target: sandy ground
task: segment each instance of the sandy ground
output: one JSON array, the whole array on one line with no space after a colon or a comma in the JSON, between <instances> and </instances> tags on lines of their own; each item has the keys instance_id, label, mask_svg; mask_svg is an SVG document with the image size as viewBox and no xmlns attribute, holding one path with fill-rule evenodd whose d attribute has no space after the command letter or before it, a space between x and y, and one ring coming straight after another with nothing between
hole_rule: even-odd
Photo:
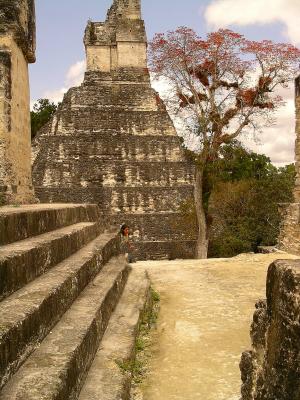
<instances>
[{"instance_id":1,"label":"sandy ground","mask_svg":"<svg viewBox=\"0 0 300 400\"><path fill-rule=\"evenodd\" d=\"M202 261L189 260L183 261L139 262L136 267L147 268L154 287L161 295L161 308L158 320L157 330L153 332L152 356L149 362L149 373L141 387L143 400L238 400L240 396L240 377L239 364L241 353L250 348L249 330L256 301L260 298L265 298L265 285L267 268L274 259L297 258L291 255L278 253L263 255L246 254L230 259L213 259Z\"/></svg>"}]
</instances>

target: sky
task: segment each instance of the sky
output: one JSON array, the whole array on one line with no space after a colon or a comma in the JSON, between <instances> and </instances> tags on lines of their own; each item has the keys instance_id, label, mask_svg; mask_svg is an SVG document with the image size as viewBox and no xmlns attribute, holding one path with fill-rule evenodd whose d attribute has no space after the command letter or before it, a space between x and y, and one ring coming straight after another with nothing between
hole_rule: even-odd
<instances>
[{"instance_id":1,"label":"sky","mask_svg":"<svg viewBox=\"0 0 300 400\"><path fill-rule=\"evenodd\" d=\"M254 40L270 39L277 42L290 42L300 47L300 11L299 0L156 0L142 0L143 17L146 24L148 39L152 38L155 33L175 29L179 26L187 26L193 28L198 34L203 36L208 32L221 28L227 27L243 34L248 38ZM64 92L70 87L79 85L82 81L85 68L85 59L83 41L83 34L88 19L95 21L103 21L113 0L36 0L37 36L37 62L30 66L31 96L31 103L40 98L48 98L56 102L61 100ZM259 141L251 138L245 139L245 144L255 151L268 155L276 165L280 166L294 161L294 143L295 139L294 130L295 121L294 104L294 91L292 87L283 93L287 104L278 111L276 125L265 129L259 137Z\"/></svg>"}]
</instances>

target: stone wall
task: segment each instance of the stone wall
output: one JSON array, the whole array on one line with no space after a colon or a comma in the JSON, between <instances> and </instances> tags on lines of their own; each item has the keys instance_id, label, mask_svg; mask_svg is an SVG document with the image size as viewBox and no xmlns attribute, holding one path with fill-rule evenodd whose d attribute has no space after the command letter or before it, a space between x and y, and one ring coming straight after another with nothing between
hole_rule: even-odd
<instances>
[{"instance_id":1,"label":"stone wall","mask_svg":"<svg viewBox=\"0 0 300 400\"><path fill-rule=\"evenodd\" d=\"M267 300L257 302L251 329L252 350L247 352L243 353L240 365L242 376L242 400L299 400L300 396L300 323L299 319L300 289L300 260L290 261L280 260L274 262L269 268L267 278Z\"/></svg>"},{"instance_id":2,"label":"stone wall","mask_svg":"<svg viewBox=\"0 0 300 400\"><path fill-rule=\"evenodd\" d=\"M0 201L7 203L29 203L34 200L31 176L31 145L30 122L30 108L28 62L35 62L35 23L34 0L0 0L0 127Z\"/></svg>"},{"instance_id":3,"label":"stone wall","mask_svg":"<svg viewBox=\"0 0 300 400\"><path fill-rule=\"evenodd\" d=\"M300 75L295 81L295 95L296 117L296 129L295 156L295 162L296 176L295 187L293 192L294 198L294 202L290 204L281 204L280 208L282 220L279 238L278 239L278 248L294 254L300 254Z\"/></svg>"},{"instance_id":4,"label":"stone wall","mask_svg":"<svg viewBox=\"0 0 300 400\"><path fill-rule=\"evenodd\" d=\"M295 202L299 203L300 201L300 75L295 81L295 95L296 117L296 133L295 152L295 156L296 178L296 182L295 186L294 193Z\"/></svg>"},{"instance_id":5,"label":"stone wall","mask_svg":"<svg viewBox=\"0 0 300 400\"><path fill-rule=\"evenodd\" d=\"M89 21L85 32L84 41L86 49L87 61L87 71L109 72L123 68L147 68L147 43L144 22L141 18L141 7L140 0L115 0L112 6L108 12L106 21L102 23Z\"/></svg>"},{"instance_id":6,"label":"stone wall","mask_svg":"<svg viewBox=\"0 0 300 400\"><path fill-rule=\"evenodd\" d=\"M147 44L144 23L141 19L140 0L115 0L104 23L88 22L84 40L87 56L87 71L82 85L69 90L55 115L38 135L33 147L34 158L33 171L36 194L42 202L81 202L98 203L102 213L109 217L112 224L128 223L133 230L137 258L164 258L193 257L197 230L196 225L186 226L180 205L193 198L194 170L185 158L179 137L160 97L150 86L150 78L146 63L146 50Z\"/></svg>"}]
</instances>

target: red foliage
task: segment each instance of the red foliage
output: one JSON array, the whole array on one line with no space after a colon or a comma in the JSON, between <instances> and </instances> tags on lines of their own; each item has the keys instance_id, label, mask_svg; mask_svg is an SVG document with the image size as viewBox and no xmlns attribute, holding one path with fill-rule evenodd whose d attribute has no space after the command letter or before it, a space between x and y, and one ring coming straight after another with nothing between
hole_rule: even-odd
<instances>
[{"instance_id":1,"label":"red foliage","mask_svg":"<svg viewBox=\"0 0 300 400\"><path fill-rule=\"evenodd\" d=\"M203 86L208 87L209 85L209 81L207 72L204 71L201 66L200 66L196 68L194 74L202 84Z\"/></svg>"},{"instance_id":2,"label":"red foliage","mask_svg":"<svg viewBox=\"0 0 300 400\"><path fill-rule=\"evenodd\" d=\"M261 91L269 91L269 88L272 82L272 78L270 77L262 77L262 75L259 79L259 81L258 86Z\"/></svg>"},{"instance_id":3,"label":"red foliage","mask_svg":"<svg viewBox=\"0 0 300 400\"><path fill-rule=\"evenodd\" d=\"M222 123L223 126L227 126L230 122L235 116L237 114L238 110L237 108L230 108L225 112Z\"/></svg>"},{"instance_id":4,"label":"red foliage","mask_svg":"<svg viewBox=\"0 0 300 400\"><path fill-rule=\"evenodd\" d=\"M161 106L163 102L162 101L158 93L155 94L156 100L156 102L159 107L160 104Z\"/></svg>"},{"instance_id":5,"label":"red foliage","mask_svg":"<svg viewBox=\"0 0 300 400\"><path fill-rule=\"evenodd\" d=\"M232 88L237 89L239 88L239 83L237 82L228 82L221 80L218 83L218 85L224 87L228 89Z\"/></svg>"},{"instance_id":6,"label":"red foliage","mask_svg":"<svg viewBox=\"0 0 300 400\"><path fill-rule=\"evenodd\" d=\"M240 90L237 95L237 103L238 105L249 106L249 107L253 106L257 96L257 90L255 89L247 89L245 90Z\"/></svg>"},{"instance_id":7,"label":"red foliage","mask_svg":"<svg viewBox=\"0 0 300 400\"><path fill-rule=\"evenodd\" d=\"M165 34L157 34L150 44L149 49L150 60L152 71L170 80L181 94L178 94L180 108L187 108L193 104L193 115L198 112L199 116L209 121L209 134L222 138L222 144L227 138L223 134L224 127L228 127L231 121L236 117L236 122L241 124L242 130L250 121L254 121L261 109L271 113L283 100L276 93L276 87L285 85L293 80L295 73L299 71L300 50L289 44L275 43L265 40L260 42L246 40L244 36L228 29L224 29L208 34L204 40L191 29L185 27L181 27L174 31L170 31ZM260 70L260 74L255 83L253 73L256 69Z\"/></svg>"},{"instance_id":8,"label":"red foliage","mask_svg":"<svg viewBox=\"0 0 300 400\"><path fill-rule=\"evenodd\" d=\"M263 109L273 109L275 108L275 104L273 102L269 101L270 102L266 102L258 103L257 106L258 108Z\"/></svg>"},{"instance_id":9,"label":"red foliage","mask_svg":"<svg viewBox=\"0 0 300 400\"><path fill-rule=\"evenodd\" d=\"M276 99L272 102L273 101L261 100L259 97L260 90L259 88L257 89L253 89L241 90L238 92L237 99L237 107L241 108L242 107L256 107L260 109L274 109L275 107L274 101L275 102L279 100L280 99Z\"/></svg>"},{"instance_id":10,"label":"red foliage","mask_svg":"<svg viewBox=\"0 0 300 400\"><path fill-rule=\"evenodd\" d=\"M192 104L196 104L196 99L194 95L190 96L181 94L183 93L177 93L178 96L180 100L180 102L179 106L182 108L187 107L187 106ZM204 101L207 100L207 96L204 94L199 92L198 94L197 92L197 96L200 101Z\"/></svg>"},{"instance_id":11,"label":"red foliage","mask_svg":"<svg viewBox=\"0 0 300 400\"><path fill-rule=\"evenodd\" d=\"M178 96L180 100L180 107L182 108L186 107L189 103L186 96L185 97L182 93L178 93Z\"/></svg>"}]
</instances>

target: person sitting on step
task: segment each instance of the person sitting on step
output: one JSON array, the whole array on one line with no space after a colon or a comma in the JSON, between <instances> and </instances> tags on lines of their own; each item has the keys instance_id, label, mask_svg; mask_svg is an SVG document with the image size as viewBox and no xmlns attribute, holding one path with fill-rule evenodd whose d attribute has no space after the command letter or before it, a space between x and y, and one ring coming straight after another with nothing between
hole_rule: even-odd
<instances>
[{"instance_id":1,"label":"person sitting on step","mask_svg":"<svg viewBox=\"0 0 300 400\"><path fill-rule=\"evenodd\" d=\"M133 254L132 254L134 249L132 244L130 240L130 232L129 228L127 224L123 223L120 228L121 238L121 251L125 253L128 264L133 262Z\"/></svg>"}]
</instances>

